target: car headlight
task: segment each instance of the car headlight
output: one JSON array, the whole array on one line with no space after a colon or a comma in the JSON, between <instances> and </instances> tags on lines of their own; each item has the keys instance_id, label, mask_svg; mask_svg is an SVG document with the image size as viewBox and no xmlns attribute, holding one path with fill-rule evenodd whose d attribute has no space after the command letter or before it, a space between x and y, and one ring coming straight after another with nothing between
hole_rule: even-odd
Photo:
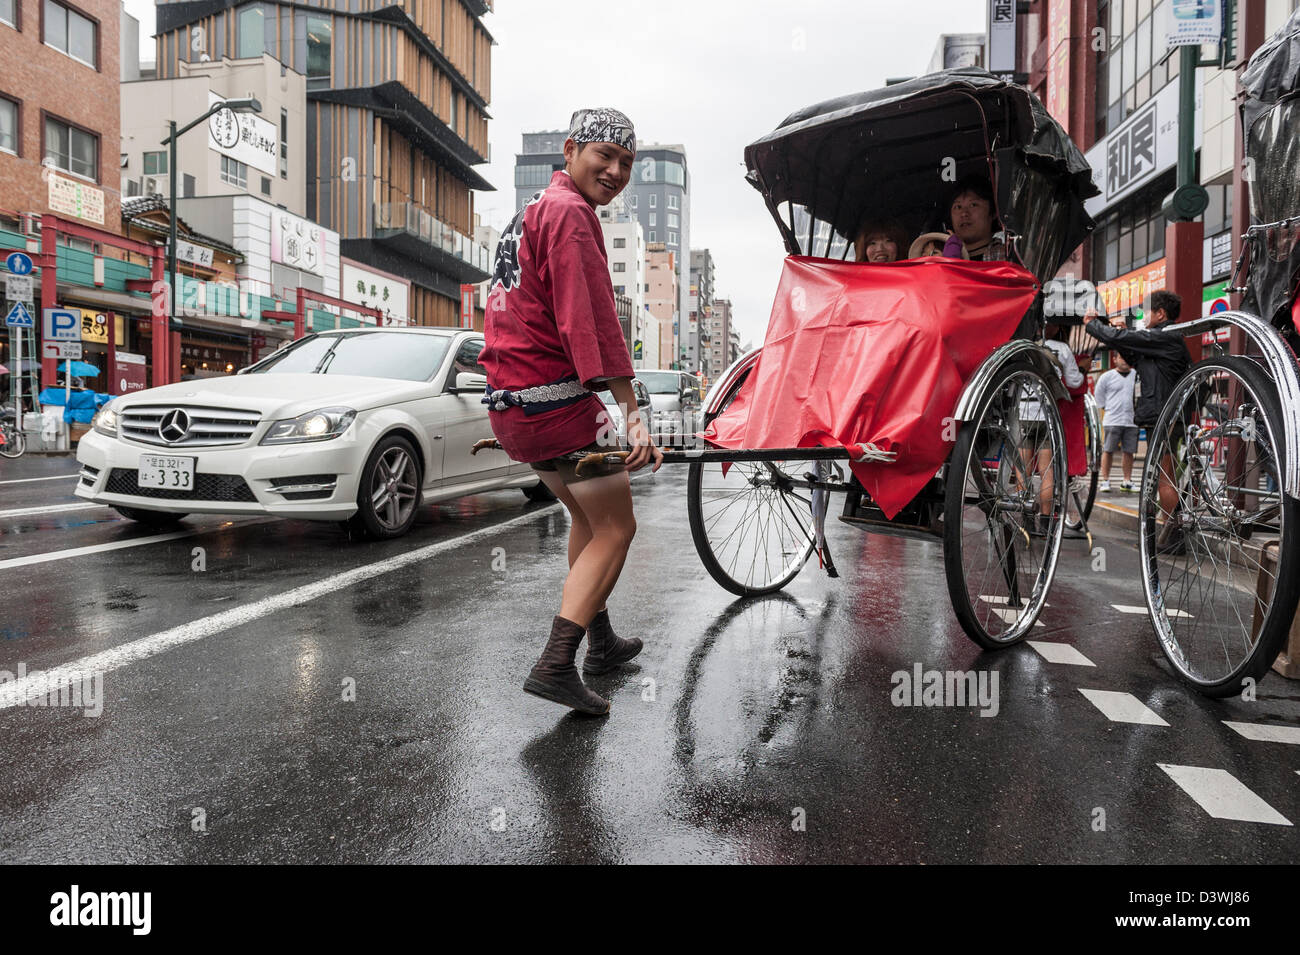
<instances>
[{"instance_id":1,"label":"car headlight","mask_svg":"<svg viewBox=\"0 0 1300 955\"><path fill-rule=\"evenodd\" d=\"M356 415L355 409L343 407L328 407L315 410L293 418L275 421L259 443L263 445L323 441L339 437L349 428Z\"/></svg>"},{"instance_id":2,"label":"car headlight","mask_svg":"<svg viewBox=\"0 0 1300 955\"><path fill-rule=\"evenodd\" d=\"M92 418L91 425L93 429L103 434L116 437L118 432L118 411L112 407L112 401L108 401L98 410Z\"/></svg>"}]
</instances>

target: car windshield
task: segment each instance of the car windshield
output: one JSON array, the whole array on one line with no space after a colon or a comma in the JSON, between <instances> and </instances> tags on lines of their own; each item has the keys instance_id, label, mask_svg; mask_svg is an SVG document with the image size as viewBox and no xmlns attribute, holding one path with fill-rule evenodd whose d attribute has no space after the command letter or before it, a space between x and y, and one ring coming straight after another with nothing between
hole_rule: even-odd
<instances>
[{"instance_id":1,"label":"car windshield","mask_svg":"<svg viewBox=\"0 0 1300 955\"><path fill-rule=\"evenodd\" d=\"M376 331L342 335L321 335L304 340L286 349L249 373L313 373L337 375L352 375L416 381L428 380L441 365L450 341L450 336Z\"/></svg>"},{"instance_id":2,"label":"car windshield","mask_svg":"<svg viewBox=\"0 0 1300 955\"><path fill-rule=\"evenodd\" d=\"M636 376L644 383L651 394L678 394L680 390L680 376L675 373L667 372L642 372Z\"/></svg>"}]
</instances>

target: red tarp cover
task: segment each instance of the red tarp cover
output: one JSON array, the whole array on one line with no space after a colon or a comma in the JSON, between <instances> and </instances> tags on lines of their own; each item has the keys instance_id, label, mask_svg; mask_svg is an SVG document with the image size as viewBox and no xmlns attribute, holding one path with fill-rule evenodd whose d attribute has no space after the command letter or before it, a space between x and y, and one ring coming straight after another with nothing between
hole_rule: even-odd
<instances>
[{"instance_id":1,"label":"red tarp cover","mask_svg":"<svg viewBox=\"0 0 1300 955\"><path fill-rule=\"evenodd\" d=\"M989 353L1009 340L1035 297L1034 275L1010 262L985 263L936 257L883 264L854 263L792 255L786 259L760 359L729 408L702 433L711 444L732 450L870 444L898 454L893 464L851 462L851 468L875 503L891 518L937 473L956 439L950 419L966 382Z\"/></svg>"}]
</instances>

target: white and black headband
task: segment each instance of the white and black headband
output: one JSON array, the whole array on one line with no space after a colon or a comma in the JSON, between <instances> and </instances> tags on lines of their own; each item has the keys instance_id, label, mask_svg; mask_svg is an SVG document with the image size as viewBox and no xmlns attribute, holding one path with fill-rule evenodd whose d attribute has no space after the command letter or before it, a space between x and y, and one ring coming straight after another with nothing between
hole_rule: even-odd
<instances>
[{"instance_id":1,"label":"white and black headband","mask_svg":"<svg viewBox=\"0 0 1300 955\"><path fill-rule=\"evenodd\" d=\"M635 133L631 120L623 113L615 109L603 107L576 110L571 118L568 138L579 144L597 142L610 142L626 149L632 153L636 153L636 142Z\"/></svg>"}]
</instances>

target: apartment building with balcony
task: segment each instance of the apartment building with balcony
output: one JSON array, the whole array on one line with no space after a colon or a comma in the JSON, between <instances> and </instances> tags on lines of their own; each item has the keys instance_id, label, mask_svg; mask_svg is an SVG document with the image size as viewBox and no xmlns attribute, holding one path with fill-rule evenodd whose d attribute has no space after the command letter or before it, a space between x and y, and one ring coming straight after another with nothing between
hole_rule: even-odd
<instances>
[{"instance_id":1,"label":"apartment building with balcony","mask_svg":"<svg viewBox=\"0 0 1300 955\"><path fill-rule=\"evenodd\" d=\"M282 0L242 3L231 0L159 0L157 7L157 77L181 76L183 63L271 55L306 78L305 144L306 216L340 236L340 255L411 281L409 305L411 324L458 325L459 286L488 278L490 251L474 241L474 190L493 190L474 167L487 161L492 38L480 20L491 6L482 0L415 0L404 7L368 0L328 0L310 7Z\"/></svg>"}]
</instances>

